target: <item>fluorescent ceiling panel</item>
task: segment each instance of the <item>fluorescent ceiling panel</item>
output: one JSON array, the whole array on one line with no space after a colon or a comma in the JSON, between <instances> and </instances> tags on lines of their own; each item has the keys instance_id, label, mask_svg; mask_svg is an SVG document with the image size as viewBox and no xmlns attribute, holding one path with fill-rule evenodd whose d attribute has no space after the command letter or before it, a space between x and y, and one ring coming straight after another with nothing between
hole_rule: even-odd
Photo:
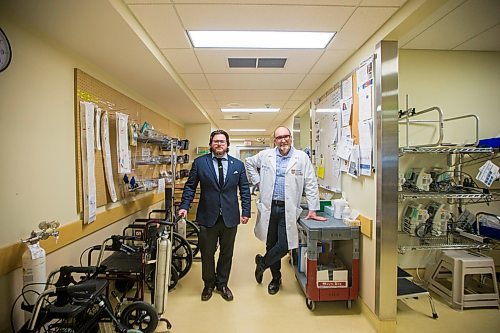
<instances>
[{"instance_id":1,"label":"fluorescent ceiling panel","mask_svg":"<svg viewBox=\"0 0 500 333\"><path fill-rule=\"evenodd\" d=\"M278 31L188 31L190 39L194 47L199 48L261 48L284 49L318 49L325 48L334 36L336 32L300 32Z\"/></svg>"},{"instance_id":2,"label":"fluorescent ceiling panel","mask_svg":"<svg viewBox=\"0 0 500 333\"><path fill-rule=\"evenodd\" d=\"M244 112L253 113L274 112L278 112L281 110L278 108L221 108L221 111L224 112Z\"/></svg>"}]
</instances>

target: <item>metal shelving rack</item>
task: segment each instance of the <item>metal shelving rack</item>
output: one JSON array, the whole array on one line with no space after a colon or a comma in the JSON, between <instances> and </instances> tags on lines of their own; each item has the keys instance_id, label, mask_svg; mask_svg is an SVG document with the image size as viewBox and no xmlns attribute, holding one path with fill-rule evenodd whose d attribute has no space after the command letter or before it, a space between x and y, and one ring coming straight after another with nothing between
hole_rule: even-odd
<instances>
[{"instance_id":1,"label":"metal shelving rack","mask_svg":"<svg viewBox=\"0 0 500 333\"><path fill-rule=\"evenodd\" d=\"M399 113L399 124L404 126L406 130L406 145L399 148L399 156L410 154L439 154L448 156L447 166L453 169L458 183L462 182L462 168L489 160L498 158L498 149L486 147L477 147L479 142L479 118L474 115L465 115L446 119L439 107L432 107L421 111L415 111L415 109L408 109ZM491 244L483 244L460 235L454 232L450 233L444 237L425 236L421 238L412 236L402 232L399 236L399 252L404 253L412 250L479 249L490 248ZM450 192L400 191L398 197L401 202L408 199L421 200L447 200L448 204L458 207L469 204L484 203L500 200L498 196L498 190L493 189L485 193L478 192L474 189L465 188ZM473 119L475 132L474 144L463 146L443 143L445 123L465 119ZM436 142L420 145L409 145L409 131L410 125L435 125L439 137ZM435 111L438 120L419 119L415 118Z\"/></svg>"}]
</instances>

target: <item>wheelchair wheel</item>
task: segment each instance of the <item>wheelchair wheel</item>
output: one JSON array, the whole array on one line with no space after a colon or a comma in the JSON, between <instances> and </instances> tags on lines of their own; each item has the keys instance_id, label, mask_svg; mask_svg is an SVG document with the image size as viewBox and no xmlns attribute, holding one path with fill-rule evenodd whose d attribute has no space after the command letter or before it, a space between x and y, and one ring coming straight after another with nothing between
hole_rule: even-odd
<instances>
[{"instance_id":1,"label":"wheelchair wheel","mask_svg":"<svg viewBox=\"0 0 500 333\"><path fill-rule=\"evenodd\" d=\"M172 264L175 268L179 274L179 279L186 275L192 265L193 257L191 246L188 241L178 234L173 232L172 257Z\"/></svg>"},{"instance_id":2,"label":"wheelchair wheel","mask_svg":"<svg viewBox=\"0 0 500 333\"><path fill-rule=\"evenodd\" d=\"M173 290L177 284L179 279L179 274L175 267L175 266L172 265L171 268L170 282L168 288L169 291Z\"/></svg>"},{"instance_id":3,"label":"wheelchair wheel","mask_svg":"<svg viewBox=\"0 0 500 333\"><path fill-rule=\"evenodd\" d=\"M199 233L200 231L198 226L194 222L187 220L186 221L186 239L189 243L191 245L193 258L194 257L199 253L199 245L198 241L199 237Z\"/></svg>"},{"instance_id":4,"label":"wheelchair wheel","mask_svg":"<svg viewBox=\"0 0 500 333\"><path fill-rule=\"evenodd\" d=\"M136 329L141 331L145 333L150 333L155 332L157 326L159 321L157 312L153 306L147 303L143 302L134 302L125 307L120 318L120 322L128 328L131 329Z\"/></svg>"}]
</instances>

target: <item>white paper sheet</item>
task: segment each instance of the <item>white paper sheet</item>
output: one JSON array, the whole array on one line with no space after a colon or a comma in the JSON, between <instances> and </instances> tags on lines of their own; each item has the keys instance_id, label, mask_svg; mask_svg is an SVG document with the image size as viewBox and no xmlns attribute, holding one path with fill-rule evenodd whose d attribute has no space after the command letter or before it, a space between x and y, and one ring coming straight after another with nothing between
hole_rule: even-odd
<instances>
[{"instance_id":1,"label":"white paper sheet","mask_svg":"<svg viewBox=\"0 0 500 333\"><path fill-rule=\"evenodd\" d=\"M348 126L350 123L352 108L352 98L348 98L350 99L342 99L341 102L342 125L344 128L344 126Z\"/></svg>"},{"instance_id":2,"label":"white paper sheet","mask_svg":"<svg viewBox=\"0 0 500 333\"><path fill-rule=\"evenodd\" d=\"M499 167L490 161L487 161L484 165L479 168L479 172L476 177L476 179L480 181L486 185L488 187L490 187L494 181L498 178L499 178Z\"/></svg>"},{"instance_id":3,"label":"white paper sheet","mask_svg":"<svg viewBox=\"0 0 500 333\"><path fill-rule=\"evenodd\" d=\"M345 160L349 160L349 159L353 145L354 140L351 138L346 137L342 137L337 148L337 156Z\"/></svg>"},{"instance_id":4,"label":"white paper sheet","mask_svg":"<svg viewBox=\"0 0 500 333\"><path fill-rule=\"evenodd\" d=\"M356 178L360 175L359 164L359 145L354 145L352 148L351 155L350 153L349 163L348 174L353 177Z\"/></svg>"},{"instance_id":5,"label":"white paper sheet","mask_svg":"<svg viewBox=\"0 0 500 333\"><path fill-rule=\"evenodd\" d=\"M373 85L373 62L374 61L370 60L359 67L356 72L357 82L357 90L359 91L363 89L372 85Z\"/></svg>"},{"instance_id":6,"label":"white paper sheet","mask_svg":"<svg viewBox=\"0 0 500 333\"><path fill-rule=\"evenodd\" d=\"M108 192L113 203L118 200L114 183L114 179L113 175L111 153L109 131L109 122L108 113L109 112L105 111L102 116L101 121L101 135L103 151L103 160L104 164L105 176Z\"/></svg>"},{"instance_id":7,"label":"white paper sheet","mask_svg":"<svg viewBox=\"0 0 500 333\"><path fill-rule=\"evenodd\" d=\"M97 150L101 150L101 133L100 129L101 121L101 112L102 112L101 108L96 107L95 110L96 114L95 115L95 138L96 148Z\"/></svg>"},{"instance_id":8,"label":"white paper sheet","mask_svg":"<svg viewBox=\"0 0 500 333\"><path fill-rule=\"evenodd\" d=\"M94 131L94 112L95 104L88 102L80 102L80 117L81 139L82 166L83 180L83 222L86 224L92 223L96 218L96 190L95 167L95 159L94 142L95 138Z\"/></svg>"},{"instance_id":9,"label":"white paper sheet","mask_svg":"<svg viewBox=\"0 0 500 333\"><path fill-rule=\"evenodd\" d=\"M341 82L342 90L342 98L345 99L352 98L352 76L349 76L349 77Z\"/></svg>"},{"instance_id":10,"label":"white paper sheet","mask_svg":"<svg viewBox=\"0 0 500 333\"><path fill-rule=\"evenodd\" d=\"M116 115L116 126L117 144L118 166L118 173L122 174L131 173L131 162L130 153L128 145L128 116L129 115L117 112Z\"/></svg>"},{"instance_id":11,"label":"white paper sheet","mask_svg":"<svg viewBox=\"0 0 500 333\"><path fill-rule=\"evenodd\" d=\"M372 119L372 87L370 86L366 88L359 91L358 97L359 105L359 121L367 120L368 119Z\"/></svg>"},{"instance_id":12,"label":"white paper sheet","mask_svg":"<svg viewBox=\"0 0 500 333\"><path fill-rule=\"evenodd\" d=\"M159 178L158 180L157 193L164 193L165 191L165 178Z\"/></svg>"},{"instance_id":13,"label":"white paper sheet","mask_svg":"<svg viewBox=\"0 0 500 333\"><path fill-rule=\"evenodd\" d=\"M360 174L366 176L371 176L372 172L372 161L373 143L373 139L372 120L366 120L358 123L359 132L360 154Z\"/></svg>"},{"instance_id":14,"label":"white paper sheet","mask_svg":"<svg viewBox=\"0 0 500 333\"><path fill-rule=\"evenodd\" d=\"M332 172L333 176L332 183L332 190L335 192L340 192L342 187L341 184L341 160L339 156L333 155L332 160L333 158L332 165Z\"/></svg>"}]
</instances>

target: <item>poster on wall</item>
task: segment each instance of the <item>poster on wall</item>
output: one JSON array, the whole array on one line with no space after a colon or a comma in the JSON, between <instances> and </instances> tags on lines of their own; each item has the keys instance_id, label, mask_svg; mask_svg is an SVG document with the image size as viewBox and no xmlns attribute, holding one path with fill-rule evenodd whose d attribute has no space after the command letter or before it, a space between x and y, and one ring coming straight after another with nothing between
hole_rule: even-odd
<instances>
[{"instance_id":1,"label":"poster on wall","mask_svg":"<svg viewBox=\"0 0 500 333\"><path fill-rule=\"evenodd\" d=\"M118 174L126 174L131 172L131 162L129 146L128 141L128 115L122 113L116 112L116 127L117 143L118 165Z\"/></svg>"},{"instance_id":2,"label":"poster on wall","mask_svg":"<svg viewBox=\"0 0 500 333\"><path fill-rule=\"evenodd\" d=\"M83 197L83 222L86 224L92 223L96 218L96 206L97 208L96 191L95 164L95 153L94 149L95 143L94 113L95 109L95 104L88 102L80 102L80 130L82 163L83 187L82 185Z\"/></svg>"}]
</instances>

